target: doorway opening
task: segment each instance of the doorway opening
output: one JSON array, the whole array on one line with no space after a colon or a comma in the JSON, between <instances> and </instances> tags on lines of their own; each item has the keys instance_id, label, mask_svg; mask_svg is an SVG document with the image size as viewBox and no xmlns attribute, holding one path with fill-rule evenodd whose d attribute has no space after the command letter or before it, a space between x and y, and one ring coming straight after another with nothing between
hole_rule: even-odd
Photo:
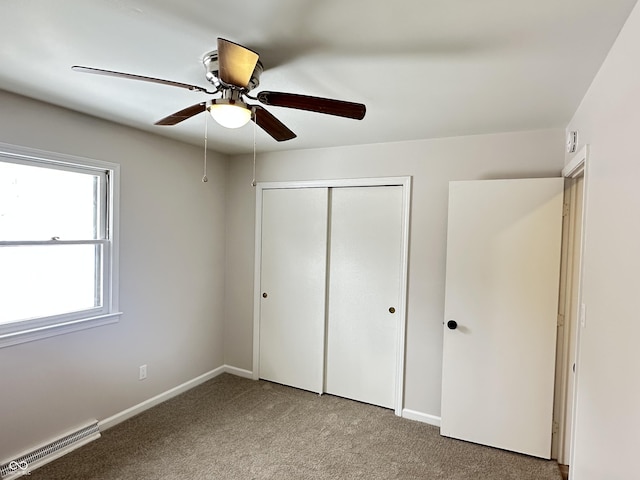
<instances>
[{"instance_id":1,"label":"doorway opening","mask_svg":"<svg viewBox=\"0 0 640 480\"><path fill-rule=\"evenodd\" d=\"M584 251L585 187L588 147L584 146L562 172L565 182L561 267L558 320L556 364L556 377L554 407L554 432L552 444L552 458L556 458L568 478L572 452L572 442L574 427L575 393L578 375L580 326L584 313L581 291L582 266Z\"/></svg>"}]
</instances>

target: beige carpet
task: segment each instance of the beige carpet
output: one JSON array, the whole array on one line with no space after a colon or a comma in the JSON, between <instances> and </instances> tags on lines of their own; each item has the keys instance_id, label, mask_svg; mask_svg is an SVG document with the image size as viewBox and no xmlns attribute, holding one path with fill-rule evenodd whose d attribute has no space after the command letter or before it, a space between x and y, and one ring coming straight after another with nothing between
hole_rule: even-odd
<instances>
[{"instance_id":1,"label":"beige carpet","mask_svg":"<svg viewBox=\"0 0 640 480\"><path fill-rule=\"evenodd\" d=\"M262 381L257 382L225 374L123 423L103 433L102 438L33 472L32 480L173 479L213 479L228 480L275 479L388 479L559 480L561 476L556 463L440 437L438 428L394 416L392 411L327 395L322 396Z\"/></svg>"}]
</instances>

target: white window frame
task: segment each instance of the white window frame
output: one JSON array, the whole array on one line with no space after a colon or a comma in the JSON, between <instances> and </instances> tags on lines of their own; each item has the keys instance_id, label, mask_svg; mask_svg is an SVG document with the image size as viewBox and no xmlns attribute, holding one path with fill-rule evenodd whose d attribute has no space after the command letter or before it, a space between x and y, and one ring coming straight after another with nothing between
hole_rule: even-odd
<instances>
[{"instance_id":1,"label":"white window frame","mask_svg":"<svg viewBox=\"0 0 640 480\"><path fill-rule=\"evenodd\" d=\"M105 238L87 242L79 242L55 240L55 244L92 243L103 245L102 295L102 306L83 311L0 324L0 348L117 322L120 317L118 292L119 256L118 240L119 236L119 193L120 165L110 162L16 146L0 142L0 161L40 166L47 168L106 175L107 195L106 201ZM52 244L54 240L26 242L0 241L0 248L18 245L43 245Z\"/></svg>"}]
</instances>

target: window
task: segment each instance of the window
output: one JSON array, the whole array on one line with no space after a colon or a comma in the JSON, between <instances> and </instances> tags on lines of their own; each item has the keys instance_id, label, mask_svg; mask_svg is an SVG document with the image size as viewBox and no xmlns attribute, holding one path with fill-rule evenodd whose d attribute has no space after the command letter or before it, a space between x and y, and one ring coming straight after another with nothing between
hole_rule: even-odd
<instances>
[{"instance_id":1,"label":"window","mask_svg":"<svg viewBox=\"0 0 640 480\"><path fill-rule=\"evenodd\" d=\"M119 313L117 309L117 202L119 165L81 158L24 149L0 144L0 347L117 321Z\"/></svg>"}]
</instances>

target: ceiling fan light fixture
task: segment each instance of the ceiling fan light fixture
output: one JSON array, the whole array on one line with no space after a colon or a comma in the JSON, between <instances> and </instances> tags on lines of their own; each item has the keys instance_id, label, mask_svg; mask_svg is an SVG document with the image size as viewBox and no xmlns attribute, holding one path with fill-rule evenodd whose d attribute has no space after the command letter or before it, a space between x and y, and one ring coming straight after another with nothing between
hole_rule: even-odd
<instances>
[{"instance_id":1,"label":"ceiling fan light fixture","mask_svg":"<svg viewBox=\"0 0 640 480\"><path fill-rule=\"evenodd\" d=\"M251 120L252 112L248 105L241 101L230 99L222 99L214 99L208 109L211 115L217 123L226 128L239 128L247 124Z\"/></svg>"},{"instance_id":2,"label":"ceiling fan light fixture","mask_svg":"<svg viewBox=\"0 0 640 480\"><path fill-rule=\"evenodd\" d=\"M260 91L256 97L248 94L259 86L259 80L264 68L259 58L259 54L241 45L218 37L217 42L218 49L205 54L202 61L205 68L205 77L216 88L212 92L200 86L153 77L97 68L76 65L71 67L74 71L129 79L182 88L190 91L212 95L221 94L220 98L200 102L171 114L157 121L155 125L172 126L180 123L208 110L216 122L226 128L239 128L251 120L274 139L279 142L295 139L297 135L261 105L272 106L307 111L353 119L362 120L366 112L366 106L362 104L327 98L273 91ZM245 98L253 102L249 106L244 102ZM205 121L205 138L207 130Z\"/></svg>"}]
</instances>

